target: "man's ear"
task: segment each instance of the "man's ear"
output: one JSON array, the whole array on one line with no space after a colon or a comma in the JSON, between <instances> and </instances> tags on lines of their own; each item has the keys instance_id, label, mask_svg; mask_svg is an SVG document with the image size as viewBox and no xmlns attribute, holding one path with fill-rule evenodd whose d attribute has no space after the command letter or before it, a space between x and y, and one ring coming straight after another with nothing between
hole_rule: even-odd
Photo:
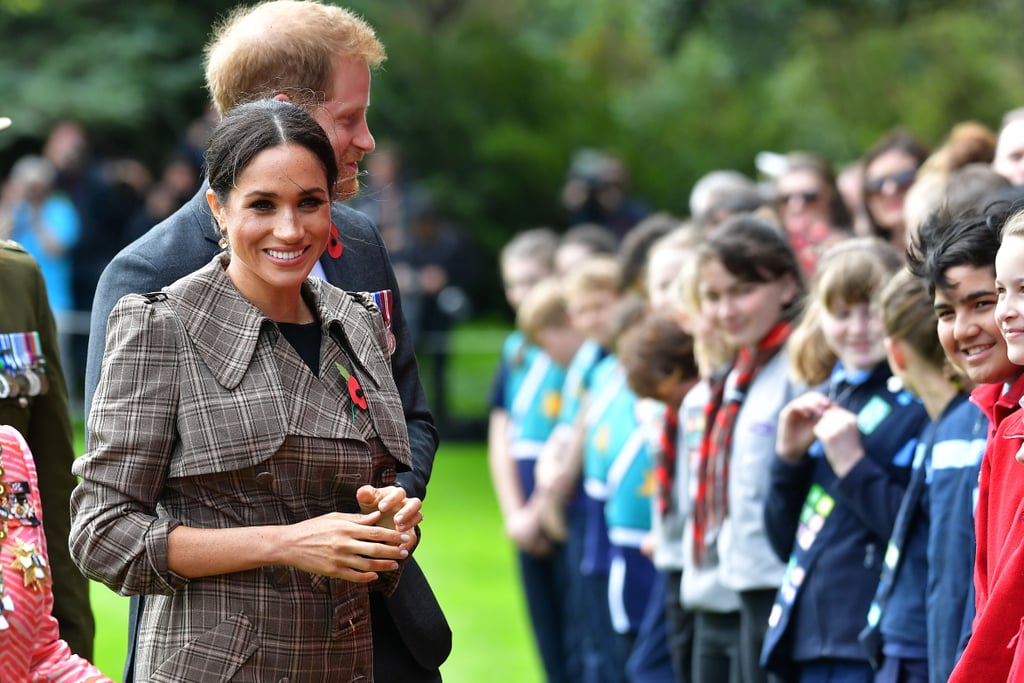
<instances>
[{"instance_id":1,"label":"man's ear","mask_svg":"<svg viewBox=\"0 0 1024 683\"><path fill-rule=\"evenodd\" d=\"M287 94L283 93L276 93L272 99L279 101L286 102L291 102L290 98Z\"/></svg>"}]
</instances>

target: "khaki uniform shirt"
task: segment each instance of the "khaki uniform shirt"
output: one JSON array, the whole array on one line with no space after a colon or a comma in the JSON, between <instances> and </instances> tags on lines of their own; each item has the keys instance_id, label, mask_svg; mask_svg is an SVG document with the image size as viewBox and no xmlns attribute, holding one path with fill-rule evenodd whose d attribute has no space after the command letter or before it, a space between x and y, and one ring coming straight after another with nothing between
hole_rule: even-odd
<instances>
[{"instance_id":1,"label":"khaki uniform shirt","mask_svg":"<svg viewBox=\"0 0 1024 683\"><path fill-rule=\"evenodd\" d=\"M39 491L47 523L45 529L53 577L54 613L60 624L60 635L77 654L92 658L94 624L89 602L88 583L72 562L68 550L70 523L69 499L76 481L70 470L74 457L73 434L68 405L68 393L58 352L56 325L48 301L44 280L35 260L14 242L0 240L0 334L38 332L45 361L48 388L45 394L27 398L15 397L0 399L0 424L12 425L24 436L34 454L39 476Z\"/></svg>"}]
</instances>

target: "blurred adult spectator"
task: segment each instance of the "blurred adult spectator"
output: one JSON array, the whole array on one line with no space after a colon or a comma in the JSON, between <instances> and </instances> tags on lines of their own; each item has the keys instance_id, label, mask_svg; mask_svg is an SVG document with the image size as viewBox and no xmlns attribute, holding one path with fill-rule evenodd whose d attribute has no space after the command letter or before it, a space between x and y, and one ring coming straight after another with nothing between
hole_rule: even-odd
<instances>
[{"instance_id":1,"label":"blurred adult spectator","mask_svg":"<svg viewBox=\"0 0 1024 683\"><path fill-rule=\"evenodd\" d=\"M152 180L149 170L140 162L131 158L103 159L93 155L86 132L78 122L62 121L53 127L44 144L43 155L56 169L55 188L70 199L79 217L80 237L73 249L71 279L73 294L71 310L88 311L91 307L98 278L104 267L124 243L122 228L135 212Z\"/></svg>"},{"instance_id":2,"label":"blurred adult spectator","mask_svg":"<svg viewBox=\"0 0 1024 683\"><path fill-rule=\"evenodd\" d=\"M948 173L932 172L921 175L907 193L904 205L905 222L907 226L905 247L910 245L920 226L933 213L942 210L952 216L959 216L964 213L981 212L992 202L1014 197L1008 192L1016 188L1007 179L994 171L989 164L975 161Z\"/></svg>"},{"instance_id":3,"label":"blurred adult spectator","mask_svg":"<svg viewBox=\"0 0 1024 683\"><path fill-rule=\"evenodd\" d=\"M166 165L160 179L149 187L146 192L144 201L126 223L122 232L122 242L129 243L140 237L152 227L166 218L187 202L200 186L200 176L190 160L184 157L178 157Z\"/></svg>"},{"instance_id":4,"label":"blurred adult spectator","mask_svg":"<svg viewBox=\"0 0 1024 683\"><path fill-rule=\"evenodd\" d=\"M966 121L954 125L944 140L920 166L914 183L909 189L904 200L904 208L907 245L911 241L918 228L931 213L944 207L952 215L974 207L983 208L986 195L1004 188L1009 181L1002 180L991 168L996 142L995 133L976 121Z\"/></svg>"},{"instance_id":5,"label":"blurred adult spectator","mask_svg":"<svg viewBox=\"0 0 1024 683\"><path fill-rule=\"evenodd\" d=\"M574 155L569 171L569 176L562 189L561 202L569 225L580 223L595 223L607 227L620 239L650 212L646 203L632 192L629 169L622 158L611 154L590 149L581 149Z\"/></svg>"},{"instance_id":6,"label":"blurred adult spectator","mask_svg":"<svg viewBox=\"0 0 1024 683\"><path fill-rule=\"evenodd\" d=\"M992 197L999 195L1003 190L1012 187L1009 181L1003 176L994 171L990 165L982 162L974 162L961 167L950 173L945 195L945 205L950 213L957 216L967 212L982 212Z\"/></svg>"},{"instance_id":7,"label":"blurred adult spectator","mask_svg":"<svg viewBox=\"0 0 1024 683\"><path fill-rule=\"evenodd\" d=\"M916 178L918 169L929 155L929 150L910 131L896 129L887 133L866 152L862 160L863 173L862 182L864 206L870 227L870 233L881 237L902 251L905 243L905 227L903 207L906 194Z\"/></svg>"},{"instance_id":8,"label":"blurred adult spectator","mask_svg":"<svg viewBox=\"0 0 1024 683\"><path fill-rule=\"evenodd\" d=\"M26 155L17 160L12 168L4 192L0 214L0 238L9 237L22 245L39 263L47 286L50 306L57 315L74 310L71 270L71 250L79 240L80 232L79 217L72 202L66 196L55 189L56 172L52 164L44 158L36 155Z\"/></svg>"},{"instance_id":9,"label":"blurred adult spectator","mask_svg":"<svg viewBox=\"0 0 1024 683\"><path fill-rule=\"evenodd\" d=\"M148 169L139 161L129 158L101 158L94 154L84 128L75 121L66 120L57 123L51 130L43 146L43 155L56 169L55 188L70 199L76 210L79 222L79 237L69 256L72 299L66 313L58 311L67 376L73 404L78 404L84 391L84 370L87 351L88 320L83 314L91 309L97 281L104 267L125 242L123 229L140 204L151 179Z\"/></svg>"},{"instance_id":10,"label":"blurred adult spectator","mask_svg":"<svg viewBox=\"0 0 1024 683\"><path fill-rule=\"evenodd\" d=\"M1012 185L1024 185L1024 106L1010 111L1004 115L998 135L992 166L995 171L1008 179Z\"/></svg>"},{"instance_id":11,"label":"blurred adult spectator","mask_svg":"<svg viewBox=\"0 0 1024 683\"><path fill-rule=\"evenodd\" d=\"M829 246L850 234L850 214L837 188L834 170L825 158L813 152L794 152L786 155L784 169L775 179L774 185L776 206L791 243L799 258L805 273L808 277L813 276L818 255Z\"/></svg>"},{"instance_id":12,"label":"blurred adult spectator","mask_svg":"<svg viewBox=\"0 0 1024 683\"><path fill-rule=\"evenodd\" d=\"M855 235L862 236L871 234L872 229L865 204L864 189L864 164L859 159L842 167L837 176L836 184L851 217L851 229Z\"/></svg>"},{"instance_id":13,"label":"blurred adult spectator","mask_svg":"<svg viewBox=\"0 0 1024 683\"><path fill-rule=\"evenodd\" d=\"M186 162L194 169L194 173L199 177L203 177L204 155L208 145L208 139L213 129L220 120L220 115L212 104L208 104L201 115L192 120L182 136L178 146L177 158Z\"/></svg>"},{"instance_id":14,"label":"blurred adult spectator","mask_svg":"<svg viewBox=\"0 0 1024 683\"><path fill-rule=\"evenodd\" d=\"M984 125L975 121L964 121L954 125L947 136L920 167L919 173L932 172L949 173L967 164L975 162L991 163L994 158L997 138L994 132Z\"/></svg>"},{"instance_id":15,"label":"blurred adult spectator","mask_svg":"<svg viewBox=\"0 0 1024 683\"><path fill-rule=\"evenodd\" d=\"M392 261L401 292L406 321L411 330L421 370L429 378L428 389L431 409L439 426L444 429L448 420L447 369L449 354L449 333L455 322L468 316L470 303L466 288L475 274L473 270L474 259L465 239L432 198L425 194L421 194L412 200L409 212L409 238L406 246L392 253Z\"/></svg>"},{"instance_id":16,"label":"blurred adult spectator","mask_svg":"<svg viewBox=\"0 0 1024 683\"><path fill-rule=\"evenodd\" d=\"M728 169L719 169L708 172L704 175L693 185L689 197L689 206L691 218L703 224L707 220L706 216L713 207L718 205L728 197L736 195L750 196L752 194L758 194L758 187L756 182L739 171Z\"/></svg>"},{"instance_id":17,"label":"blurred adult spectator","mask_svg":"<svg viewBox=\"0 0 1024 683\"><path fill-rule=\"evenodd\" d=\"M65 377L73 395L79 384L81 364L76 364L72 336L76 332L74 320L75 305L72 250L79 241L81 232L79 215L69 198L55 189L56 170L47 159L34 155L25 155L15 162L0 200L0 239L10 238L22 245L38 262L46 284L50 306L58 322L59 344L62 356L65 360L64 369Z\"/></svg>"},{"instance_id":18,"label":"blurred adult spectator","mask_svg":"<svg viewBox=\"0 0 1024 683\"><path fill-rule=\"evenodd\" d=\"M366 157L366 171L365 184L358 195L349 203L352 207L368 215L378 226L389 252L394 253L406 247L410 239L410 213L413 208L415 192L415 184L404 165L400 150L394 143L379 142L374 152Z\"/></svg>"},{"instance_id":19,"label":"blurred adult spectator","mask_svg":"<svg viewBox=\"0 0 1024 683\"><path fill-rule=\"evenodd\" d=\"M715 200L704 213L699 225L704 232L708 233L727 219L735 215L745 213L762 213L769 212L767 216L776 222L781 223L773 202L759 191L739 190L731 193L724 194Z\"/></svg>"}]
</instances>

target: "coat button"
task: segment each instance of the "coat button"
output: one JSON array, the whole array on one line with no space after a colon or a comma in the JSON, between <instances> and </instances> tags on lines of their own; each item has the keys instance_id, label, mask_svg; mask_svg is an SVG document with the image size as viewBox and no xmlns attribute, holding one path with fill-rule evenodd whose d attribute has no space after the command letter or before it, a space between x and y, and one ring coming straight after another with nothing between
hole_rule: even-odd
<instances>
[{"instance_id":1,"label":"coat button","mask_svg":"<svg viewBox=\"0 0 1024 683\"><path fill-rule=\"evenodd\" d=\"M264 471L256 474L256 481L259 486L267 490L271 490L274 483L274 477L272 473L268 471Z\"/></svg>"}]
</instances>

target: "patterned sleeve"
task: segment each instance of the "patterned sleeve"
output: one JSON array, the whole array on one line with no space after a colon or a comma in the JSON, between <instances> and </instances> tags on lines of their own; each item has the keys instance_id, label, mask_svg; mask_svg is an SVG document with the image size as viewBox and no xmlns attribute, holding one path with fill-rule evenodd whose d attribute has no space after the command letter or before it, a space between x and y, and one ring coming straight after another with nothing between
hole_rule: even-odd
<instances>
[{"instance_id":1,"label":"patterned sleeve","mask_svg":"<svg viewBox=\"0 0 1024 683\"><path fill-rule=\"evenodd\" d=\"M56 683L112 683L112 679L104 674L90 662L71 652L67 643L59 638L57 622L52 616L48 616L46 625L43 630L50 638L45 642L38 643L35 649L31 671L33 681L44 681Z\"/></svg>"},{"instance_id":2,"label":"patterned sleeve","mask_svg":"<svg viewBox=\"0 0 1024 683\"><path fill-rule=\"evenodd\" d=\"M153 304L140 295L128 295L116 305L110 316L101 374L88 423L89 451L74 464L74 473L83 479L72 494L71 550L73 558L85 575L123 594L172 593L188 580L169 571L167 564L167 534L180 523L157 512L175 445L179 390L178 320L168 306Z\"/></svg>"},{"instance_id":3,"label":"patterned sleeve","mask_svg":"<svg viewBox=\"0 0 1024 683\"><path fill-rule=\"evenodd\" d=\"M109 682L108 678L87 661L72 653L67 643L60 638L58 623L52 614L54 600L51 585L47 580L37 583L24 580L24 568L11 558L27 547L34 546L48 564L47 547L42 525L45 520L41 509L37 472L29 445L13 426L0 425L0 458L7 482L16 481L26 484L20 490L27 499L27 516L35 522L12 524L6 537L0 539L0 572L5 574L0 585L0 594L5 593L13 611L2 610L8 623L6 628L0 628L0 670L3 680L49 681L56 683ZM20 522L27 518L15 516Z\"/></svg>"}]
</instances>

